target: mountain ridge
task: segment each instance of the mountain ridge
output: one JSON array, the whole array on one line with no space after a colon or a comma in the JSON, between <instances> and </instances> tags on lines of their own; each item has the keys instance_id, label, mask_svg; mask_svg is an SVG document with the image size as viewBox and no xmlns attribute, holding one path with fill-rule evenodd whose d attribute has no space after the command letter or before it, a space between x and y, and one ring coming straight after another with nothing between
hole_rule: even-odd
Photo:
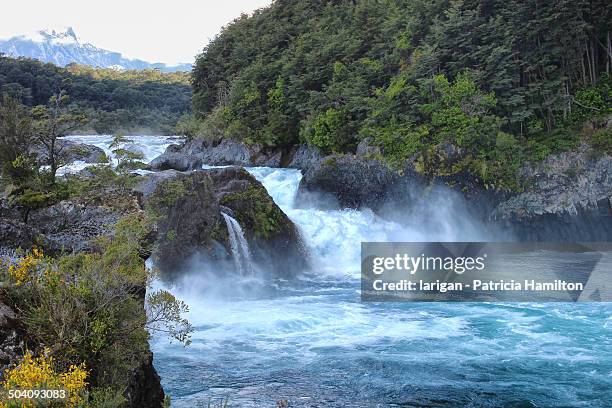
<instances>
[{"instance_id":1,"label":"mountain ridge","mask_svg":"<svg viewBox=\"0 0 612 408\"><path fill-rule=\"evenodd\" d=\"M42 29L33 33L16 35L6 39L0 39L0 53L13 57L27 57L54 64L63 67L72 63L104 68L111 68L119 70L144 69L158 69L165 72L191 71L191 64L168 65L163 63L151 63L143 60L124 57L120 52L105 50L87 42L82 43L72 27L67 27L62 29Z\"/></svg>"}]
</instances>

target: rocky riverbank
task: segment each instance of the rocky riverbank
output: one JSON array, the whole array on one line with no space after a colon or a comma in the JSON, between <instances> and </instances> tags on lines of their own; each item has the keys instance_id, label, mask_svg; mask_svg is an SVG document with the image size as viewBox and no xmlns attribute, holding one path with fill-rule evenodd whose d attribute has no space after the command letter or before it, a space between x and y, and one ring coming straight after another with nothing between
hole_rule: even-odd
<instances>
[{"instance_id":1,"label":"rocky riverbank","mask_svg":"<svg viewBox=\"0 0 612 408\"><path fill-rule=\"evenodd\" d=\"M21 214L8 208L4 199L0 215L0 258L6 261L17 258L19 250L27 251L35 246L43 250L45 254L52 256L85 252L97 252L97 241L104 237L112 238L114 227L123 216L144 212L139 206L136 195L124 190L113 188L100 193L104 195L105 201L101 202L90 197L78 197L62 201L51 206L31 211L26 224L21 217ZM140 361L131 371L126 386L124 396L128 407L161 407L164 401L164 392L158 375L153 365L152 355L148 347L135 360ZM9 301L0 298L0 363L0 372L15 363L25 351L39 349L41 345L34 342L19 313L11 308ZM149 256L154 237L153 232L141 246L140 256L145 259ZM142 287L137 292L144 309L144 299L147 291Z\"/></svg>"},{"instance_id":2,"label":"rocky riverbank","mask_svg":"<svg viewBox=\"0 0 612 408\"><path fill-rule=\"evenodd\" d=\"M27 250L36 245L49 255L58 256L65 253L96 252L98 240L103 237L112 238L117 221L129 214L148 213L156 222L142 247L141 256L144 260L152 255L165 277L171 277L188 267L193 258L228 264L232 262L232 248L223 214L228 214L238 220L250 245L253 262L269 273L285 277L307 267L308 260L296 227L274 202L260 183L241 167L184 172L166 170L142 176L129 176L136 187L108 186L100 191L71 198L30 212L26 223L21 212L13 210L4 200L0 213L0 253L5 260L15 257L18 250ZM130 407L161 407L164 397L159 378L153 366L151 353L146 349L141 358L142 363L135 367L124 394ZM0 339L0 363L5 367L13 363L24 351L29 337L15 312L5 302L0 302L0 324L5 334ZM83 171L72 179L84 184L101 175Z\"/></svg>"},{"instance_id":3,"label":"rocky riverbank","mask_svg":"<svg viewBox=\"0 0 612 408\"><path fill-rule=\"evenodd\" d=\"M414 164L407 161L401 170L393 169L377 158L380 152L365 141L358 146L355 154L325 155L315 148L303 145L289 150L268 150L226 139L213 147L201 139L196 139L179 146L172 146L158 160L168 167L174 162L215 165L265 166L299 168L304 174L300 187L298 201L307 203L312 194L340 208L370 208L384 216L390 206L406 208L423 197L423 191L434 185L447 187L461 195L474 216L517 240L581 240L592 241L612 239L612 158L583 144L579 149L549 156L544 162L525 164L520 172L521 184L527 187L521 192L504 191L488 188L476 178L467 174L459 174L452 177L427 180L416 171ZM176 169L187 169L191 166L179 165Z\"/></svg>"},{"instance_id":4,"label":"rocky riverbank","mask_svg":"<svg viewBox=\"0 0 612 408\"><path fill-rule=\"evenodd\" d=\"M156 171L143 176L131 175L129 184L90 183L97 189L95 194L76 196L29 212L27 220L3 199L0 208L0 257L13 258L17 249L28 249L35 245L54 257L64 253L96 252L99 237L112 237L115 224L127 214L149 213L155 220L154 227L141 247L140 256L145 259L152 255L164 277L171 279L192 267L194 258L228 266L234 257L227 216L237 221L250 248L253 263L273 276L287 278L292 273L308 268L309 260L297 228L257 180L240 166L290 167L300 169L303 175L298 192L297 203L307 206L311 198L337 208L371 209L384 217L408 211L413 206L429 205L435 194L455 195L476 219L519 240L612 241L612 156L597 153L585 144L575 151L549 156L544 162L525 165L520 172L525 188L521 193L486 189L477 179L465 174L450 179L426 180L409 161L399 170L378 159L380 151L364 142L360 144L355 154L324 155L317 149L303 145L291 150L271 150L230 141L211 146L198 139L180 145L172 145L150 164ZM131 406L161 406L164 396L149 350L144 351L124 393ZM0 363L5 367L16 360L30 340L15 311L0 298L0 325L4 333L0 338ZM88 183L101 175L85 170L74 178L80 183ZM98 150L92 149L88 156L73 157L72 160L99 161ZM202 169L202 165L238 165L224 168Z\"/></svg>"},{"instance_id":5,"label":"rocky riverbank","mask_svg":"<svg viewBox=\"0 0 612 408\"><path fill-rule=\"evenodd\" d=\"M265 189L253 176L240 167L181 172L174 170L167 170L145 176L134 190L140 194L143 207L157 214L158 237L155 254L156 265L168 274L176 274L189 267L191 259L198 256L213 262L231 262L231 249L227 226L222 214L226 213L238 220L251 247L254 262L270 272L284 276L290 271L299 271L307 266L307 258L296 227L274 202Z\"/></svg>"}]
</instances>

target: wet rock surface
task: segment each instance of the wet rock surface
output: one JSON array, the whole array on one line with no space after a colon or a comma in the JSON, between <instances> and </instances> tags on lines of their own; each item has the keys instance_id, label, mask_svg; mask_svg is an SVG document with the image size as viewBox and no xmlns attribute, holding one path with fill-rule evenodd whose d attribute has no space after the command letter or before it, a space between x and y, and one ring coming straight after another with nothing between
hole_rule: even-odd
<instances>
[{"instance_id":1,"label":"wet rock surface","mask_svg":"<svg viewBox=\"0 0 612 408\"><path fill-rule=\"evenodd\" d=\"M510 229L522 240L603 241L612 240L612 157L605 155L598 155L584 146L579 151L563 153L549 157L541 163L524 167L522 171L528 187L525 191L512 197L498 205L491 214L492 220Z\"/></svg>"},{"instance_id":2,"label":"wet rock surface","mask_svg":"<svg viewBox=\"0 0 612 408\"><path fill-rule=\"evenodd\" d=\"M612 157L595 152L586 145L576 151L566 152L551 156L542 162L524 166L521 176L527 189L519 193L485 188L479 180L468 174L459 174L427 181L408 164L400 171L390 169L386 164L371 158L377 152L365 144L359 147L359 155L334 155L321 158L304 148L297 156L296 167L303 168L304 175L299 188L299 201L308 202L308 194L314 193L333 198L339 208L369 208L383 214L389 209L409 208L412 202L417 201L428 186L443 185L460 194L465 200L472 216L503 232L505 236L520 240L587 241L612 241ZM457 154L449 150L448 155Z\"/></svg>"},{"instance_id":3,"label":"wet rock surface","mask_svg":"<svg viewBox=\"0 0 612 408\"><path fill-rule=\"evenodd\" d=\"M186 172L171 170L155 173L144 177L136 189L142 196L143 205L158 215L158 237L155 254L156 264L162 271L175 276L188 267L194 256L203 256L208 260L221 261L231 259L227 227L221 212L230 213L240 224L247 240L252 247L253 259L256 263L272 266L271 271L285 274L290 262L295 270L306 263L296 227L274 202L262 185L244 169L239 167L224 168Z\"/></svg>"},{"instance_id":4,"label":"wet rock surface","mask_svg":"<svg viewBox=\"0 0 612 408\"><path fill-rule=\"evenodd\" d=\"M259 144L247 144L229 139L225 139L216 144L210 143L201 138L186 141L183 145L170 145L165 152L151 163L154 170L162 170L173 169L181 171L200 169L202 165L217 166L235 165L244 166L255 166L280 167L286 159L286 152L281 149L269 149Z\"/></svg>"},{"instance_id":5,"label":"wet rock surface","mask_svg":"<svg viewBox=\"0 0 612 408\"><path fill-rule=\"evenodd\" d=\"M339 208L368 208L377 211L392 204L396 207L410 205L414 199L417 190L425 188L425 179L409 166L400 171L392 169L384 162L355 155L331 155L315 161L310 161L299 186L298 195L298 201L309 201L309 194L313 193L324 197L331 197L335 200Z\"/></svg>"},{"instance_id":6,"label":"wet rock surface","mask_svg":"<svg viewBox=\"0 0 612 408\"><path fill-rule=\"evenodd\" d=\"M62 139L58 139L56 150L59 154L60 161L64 163L71 163L77 161L81 161L92 164L99 163L105 163L109 161L103 149L96 146ZM48 158L47 149L42 145L35 145L31 148L31 152L37 156L39 162L44 165L48 164Z\"/></svg>"},{"instance_id":7,"label":"wet rock surface","mask_svg":"<svg viewBox=\"0 0 612 408\"><path fill-rule=\"evenodd\" d=\"M167 151L153 160L150 164L152 170L168 170L172 169L180 171L185 171L198 169L202 167L202 159L196 156L188 155L178 152Z\"/></svg>"},{"instance_id":8,"label":"wet rock surface","mask_svg":"<svg viewBox=\"0 0 612 408\"><path fill-rule=\"evenodd\" d=\"M153 353L147 352L143 357L141 364L133 371L129 380L127 388L124 394L129 407L138 408L145 407L158 408L164 405L165 394L161 384L161 379L154 367L153 362Z\"/></svg>"},{"instance_id":9,"label":"wet rock surface","mask_svg":"<svg viewBox=\"0 0 612 408\"><path fill-rule=\"evenodd\" d=\"M141 201L146 209L153 213L157 220L158 235L154 254L157 268L168 274L177 274L187 267L191 258L199 253L203 253L215 259L224 256L223 245L227 240L227 235L213 187L211 178L204 171L182 172L167 170L162 172L154 173L144 177L135 190L142 195Z\"/></svg>"},{"instance_id":10,"label":"wet rock surface","mask_svg":"<svg viewBox=\"0 0 612 408\"><path fill-rule=\"evenodd\" d=\"M260 266L278 276L286 277L305 269L308 264L308 258L297 228L282 210L276 204L262 185L250 174L242 168L237 167L222 169L216 169L208 171L214 183L216 195L221 205L231 210L231 214L240 224L251 247L254 262Z\"/></svg>"}]
</instances>

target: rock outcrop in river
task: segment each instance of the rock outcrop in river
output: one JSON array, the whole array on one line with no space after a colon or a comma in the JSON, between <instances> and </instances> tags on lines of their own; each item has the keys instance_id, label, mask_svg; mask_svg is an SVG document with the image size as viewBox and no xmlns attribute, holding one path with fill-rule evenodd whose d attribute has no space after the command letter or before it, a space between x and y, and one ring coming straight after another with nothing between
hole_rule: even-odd
<instances>
[{"instance_id":1,"label":"rock outcrop in river","mask_svg":"<svg viewBox=\"0 0 612 408\"><path fill-rule=\"evenodd\" d=\"M525 166L522 171L524 180L528 186L526 190L499 204L491 214L492 220L513 231L516 237L521 240L604 241L612 240L612 158L608 155L598 155L583 145L578 151L566 152L549 157L541 163Z\"/></svg>"},{"instance_id":2,"label":"rock outcrop in river","mask_svg":"<svg viewBox=\"0 0 612 408\"><path fill-rule=\"evenodd\" d=\"M461 194L470 208L470 213L484 222L518 240L583 241L612 241L612 157L598 153L583 145L578 151L567 152L551 156L541 163L527 165L523 168L521 176L527 189L520 193L487 189L472 176L459 174L450 179L424 180L409 164L400 172L392 170L385 164L366 155L335 155L302 162L304 175L300 187L300 194L316 192L334 196L341 208L353 208L368 207L376 211L387 208L389 203L408 208L415 199L420 199L418 191L424 193L431 184L445 185Z\"/></svg>"},{"instance_id":3,"label":"rock outcrop in river","mask_svg":"<svg viewBox=\"0 0 612 408\"><path fill-rule=\"evenodd\" d=\"M285 277L301 271L307 267L308 259L297 228L294 224L272 199L263 185L243 168L239 167L232 167L224 169L212 169L208 171L213 182L217 199L222 206L231 210L232 215L241 225L251 248L253 260L262 270L271 271L274 275Z\"/></svg>"},{"instance_id":4,"label":"rock outcrop in river","mask_svg":"<svg viewBox=\"0 0 612 408\"><path fill-rule=\"evenodd\" d=\"M472 214L477 218L521 240L612 240L612 194L610 185L611 159L607 154L597 157L593 150L583 145L579 150L551 156L542 163L524 166L521 176L528 189L519 193L485 188L474 176L459 173L451 178L424 179L408 161L400 172L376 158L378 152L366 140L359 145L355 155L323 155L319 149L304 145L289 151L268 150L225 139L214 146L201 139L194 139L179 147L171 146L159 161L166 163L166 167L187 170L199 164L286 167L299 168L304 175L300 185L298 201L308 202L310 193L331 197L334 204L341 208L370 208L376 211L387 209L390 203L396 207L409 207L413 201L423 198L421 193L431 184L445 185L463 196Z\"/></svg>"},{"instance_id":5,"label":"rock outcrop in river","mask_svg":"<svg viewBox=\"0 0 612 408\"><path fill-rule=\"evenodd\" d=\"M306 266L306 257L301 245L299 234L295 226L274 202L260 183L241 167L225 168L184 172L169 170L151 174L145 177L136 189L143 197L143 205L157 216L158 236L155 254L156 264L162 271L174 275L189 267L191 258L200 255L213 262L227 261L230 256L230 245L227 227L221 211L229 212L240 224L252 249L254 263L271 267L265 269L284 276L291 270L299 270Z\"/></svg>"},{"instance_id":6,"label":"rock outcrop in river","mask_svg":"<svg viewBox=\"0 0 612 408\"><path fill-rule=\"evenodd\" d=\"M202 138L197 138L188 141L182 145L173 145L168 147L166 152L152 162L153 168L157 170L173 169L182 171L200 168L202 163L207 165L216 166L227 165L280 167L287 160L285 151L278 149L268 149L258 143L250 145L229 139L225 139L216 144L209 142Z\"/></svg>"},{"instance_id":7,"label":"rock outcrop in river","mask_svg":"<svg viewBox=\"0 0 612 408\"><path fill-rule=\"evenodd\" d=\"M62 163L71 163L75 161L82 161L86 163L105 163L109 161L103 149L93 145L82 143L78 143L73 141L62 139L58 139L57 142L56 151ZM48 153L45 147L39 144L31 147L31 152L35 154L42 165L47 164L48 160Z\"/></svg>"}]
</instances>

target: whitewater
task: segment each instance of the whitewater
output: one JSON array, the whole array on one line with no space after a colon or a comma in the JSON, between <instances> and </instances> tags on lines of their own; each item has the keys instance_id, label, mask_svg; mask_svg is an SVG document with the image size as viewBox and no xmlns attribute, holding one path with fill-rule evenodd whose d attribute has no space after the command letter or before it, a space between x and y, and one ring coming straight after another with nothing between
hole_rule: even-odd
<instances>
[{"instance_id":1,"label":"whitewater","mask_svg":"<svg viewBox=\"0 0 612 408\"><path fill-rule=\"evenodd\" d=\"M608 303L369 303L360 301L360 242L365 241L455 241L477 240L482 236L480 226L460 211L445 194L414 213L409 222L400 224L381 218L369 210L329 210L296 202L301 171L292 169L248 168L299 229L312 259L312 271L293 279L264 280L253 277L247 286L253 290L231 290L211 278L206 264L195 265L191 274L168 288L191 307L187 317L195 328L190 347L168 342L167 338L155 335L152 340L154 363L174 407L206 407L210 401L217 404L228 398L228 407L275 407L279 400L288 400L291 407L544 407L561 406L608 407L612 388L612 319ZM162 151L173 140L138 139L152 154ZM104 146L104 141L75 137L76 141Z\"/></svg>"}]
</instances>

